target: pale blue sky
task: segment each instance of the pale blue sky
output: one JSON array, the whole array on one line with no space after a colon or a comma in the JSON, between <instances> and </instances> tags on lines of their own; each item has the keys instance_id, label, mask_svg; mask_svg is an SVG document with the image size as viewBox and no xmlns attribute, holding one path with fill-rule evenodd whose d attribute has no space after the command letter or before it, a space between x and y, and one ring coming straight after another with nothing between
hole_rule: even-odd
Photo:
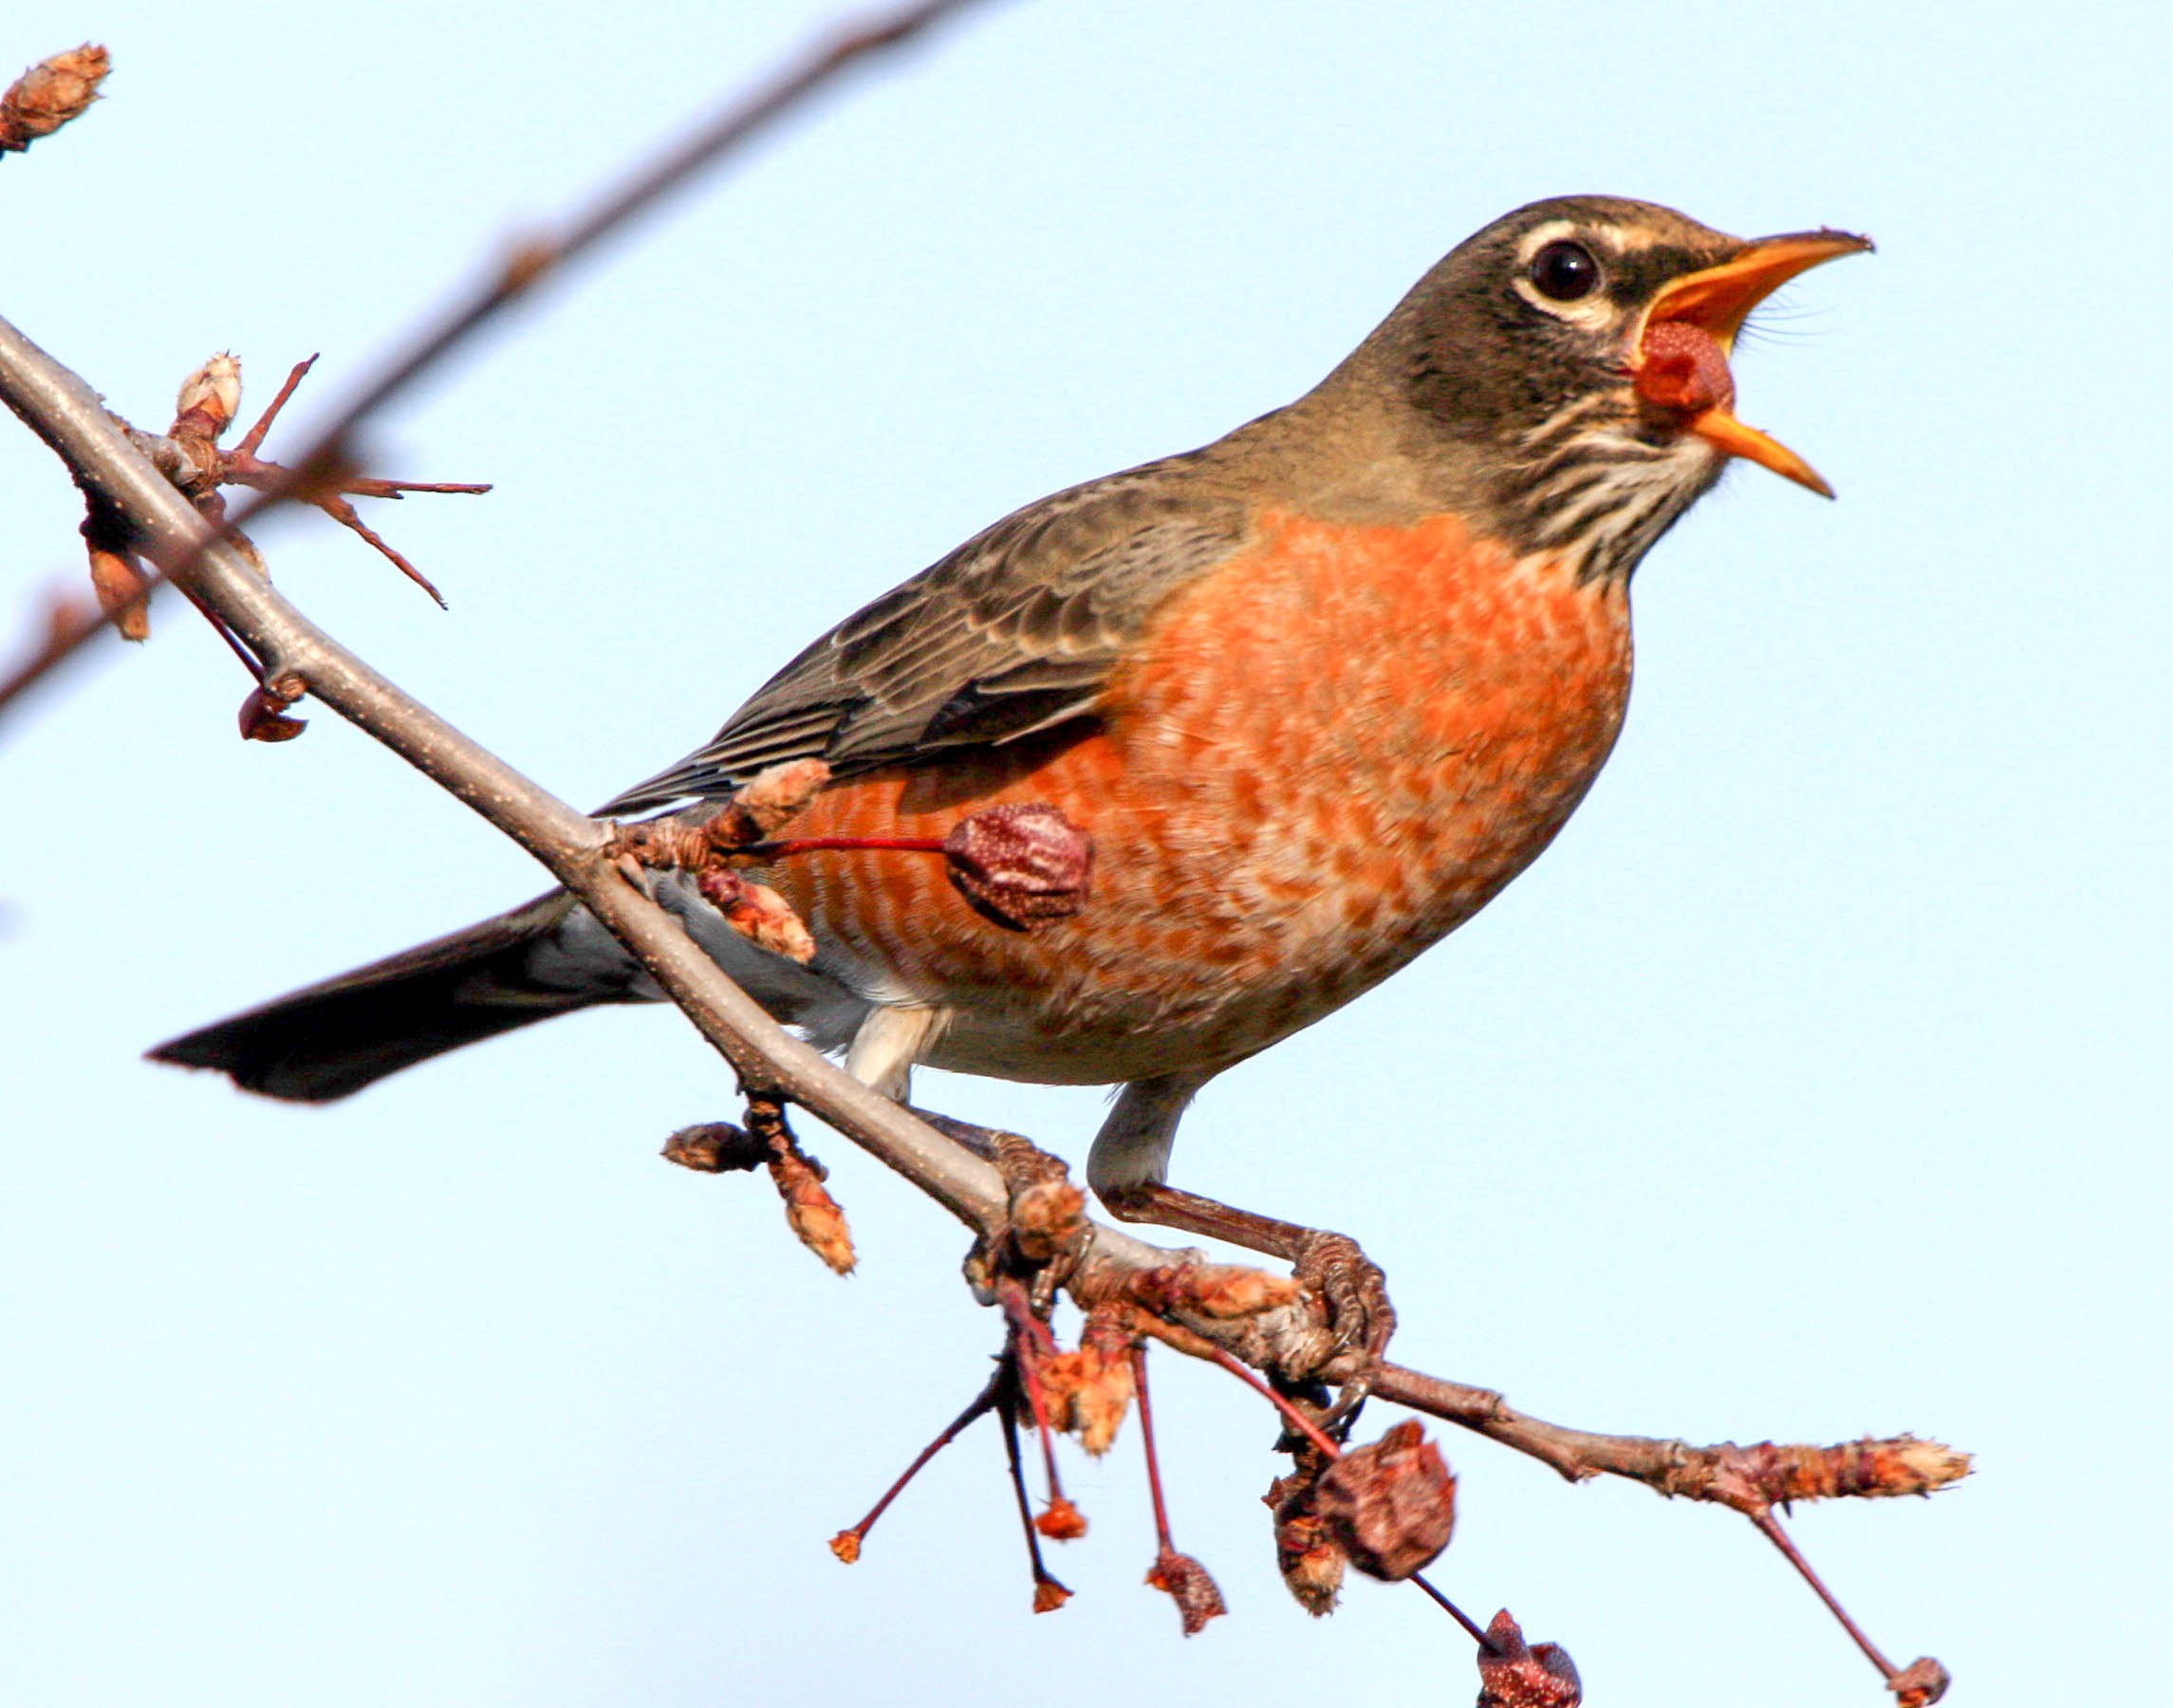
<instances>
[{"instance_id":1,"label":"pale blue sky","mask_svg":"<svg viewBox=\"0 0 2173 1708\"><path fill-rule=\"evenodd\" d=\"M1053 487L1205 439L1311 385L1442 251L1513 205L1563 191L1639 195L1742 232L1842 225L1881 249L1802 281L1738 362L1742 413L1812 459L1838 504L1743 470L1661 546L1637 581L1641 678L1622 748L1560 844L1476 923L1378 993L1217 1085L1185 1125L1179 1181L1359 1234L1394 1276L1404 1356L1566 1421L1715 1439L1922 1431L1980 1453L1978 1476L1938 1500L1802 1511L1795 1532L1895 1658L1940 1654L1970 1705L2067 1699L2160 1627L2167 1503L2148 1459L2165 1419L2167 648L2164 12L2149 8L1030 4L989 6L688 196L381 426L385 472L499 483L488 499L417 500L374 516L450 593L445 615L328 524L286 521L262 540L284 587L399 681L575 803L596 801L690 748L804 640L1005 511ZM947 1703L1031 1686L1041 1704L1469 1700L1471 1649L1414 1591L1359 1583L1332 1622L1308 1621L1275 1580L1262 1510L1273 1425L1234 1383L1166 1359L1157 1366L1179 1538L1218 1574L1234 1614L1190 1643L1141 1578L1152 1548L1135 1441L1072 1476L1094 1532L1053 1562L1079 1599L1034 1620L994 1435L972 1436L895 1509L850 1572L823 1548L978 1383L997 1328L956 1284L957 1229L837 1141L817 1142L861 1240L862 1273L838 1283L789 1242L759 1182L697 1179L655 1159L666 1132L732 1110L721 1067L667 1011L581 1016L448 1059L328 1111L263 1104L136 1057L170 1032L498 907L539 884L525 857L327 713L286 748L232 738L242 678L197 622L166 605L149 649L79 670L7 731L0 1317L0 1699L10 1705ZM147 423L210 350L244 355L254 412L292 359L321 348L320 407L486 251L770 64L826 12L811 6L225 6L217 16L131 2L12 9L0 65L95 36L116 54L110 101L73 133L0 166L9 316ZM1437 1579L1482 1618L1502 1604L1576 1655L1595 1703L1877 1704L1876 1679L1774 1554L1735 1518L1618 1485L1575 1490L1491 1444L1449 1433L1464 1519ZM75 561L70 491L42 449L0 432L5 634ZM1097 1094L935 1080L927 1097L1083 1156Z\"/></svg>"}]
</instances>

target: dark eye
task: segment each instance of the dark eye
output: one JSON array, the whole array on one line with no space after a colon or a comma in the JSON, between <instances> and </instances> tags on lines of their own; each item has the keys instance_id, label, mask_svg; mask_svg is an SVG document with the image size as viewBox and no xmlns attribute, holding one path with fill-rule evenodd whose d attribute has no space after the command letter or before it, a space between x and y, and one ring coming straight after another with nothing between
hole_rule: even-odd
<instances>
[{"instance_id":1,"label":"dark eye","mask_svg":"<svg viewBox=\"0 0 2173 1708\"><path fill-rule=\"evenodd\" d=\"M1588 250L1574 241L1557 240L1541 248L1532 260L1528 275L1542 295L1558 302L1570 302L1586 297L1597 288L1600 278L1600 266Z\"/></svg>"}]
</instances>

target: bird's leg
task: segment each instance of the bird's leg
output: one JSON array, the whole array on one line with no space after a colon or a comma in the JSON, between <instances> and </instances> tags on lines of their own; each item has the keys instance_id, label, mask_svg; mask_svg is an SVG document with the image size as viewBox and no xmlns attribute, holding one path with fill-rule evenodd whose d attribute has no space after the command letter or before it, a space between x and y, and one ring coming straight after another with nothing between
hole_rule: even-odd
<instances>
[{"instance_id":1,"label":"bird's leg","mask_svg":"<svg viewBox=\"0 0 2173 1708\"><path fill-rule=\"evenodd\" d=\"M1292 1264L1295 1276L1320 1301L1338 1350L1328 1363L1338 1367L1344 1392L1330 1418L1346 1424L1362 1402L1397 1322L1383 1272L1349 1236L1255 1214L1168 1184L1162 1179L1178 1122L1206 1075L1172 1075L1126 1085L1096 1140L1088 1165L1089 1181L1110 1213L1123 1220L1154 1224L1228 1241Z\"/></svg>"},{"instance_id":2,"label":"bird's leg","mask_svg":"<svg viewBox=\"0 0 2173 1708\"><path fill-rule=\"evenodd\" d=\"M1228 1241L1292 1264L1295 1277L1322 1300L1340 1361L1352 1354L1357 1367L1342 1382L1342 1395L1329 1416L1330 1425L1347 1423L1369 1389L1372 1368L1381 1361L1397 1321L1383 1272L1349 1236L1270 1217L1159 1181L1102 1187L1101 1200L1118 1219L1158 1225Z\"/></svg>"}]
</instances>

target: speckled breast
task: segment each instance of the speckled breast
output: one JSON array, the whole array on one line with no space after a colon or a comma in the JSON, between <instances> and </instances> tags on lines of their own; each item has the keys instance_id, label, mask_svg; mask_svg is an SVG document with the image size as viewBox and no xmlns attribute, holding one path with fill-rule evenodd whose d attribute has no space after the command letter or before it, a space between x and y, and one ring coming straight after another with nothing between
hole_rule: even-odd
<instances>
[{"instance_id":1,"label":"speckled breast","mask_svg":"<svg viewBox=\"0 0 2173 1708\"><path fill-rule=\"evenodd\" d=\"M1627 587L1472 541L1453 518L1375 528L1277 515L1264 519L1254 545L1172 599L1105 695L1100 730L838 784L795 826L796 834L942 834L961 813L996 801L1049 801L1090 831L1096 847L1092 897L1079 917L1029 935L1003 930L972 910L926 857L823 855L793 861L774 878L823 938L844 951L871 995L938 1004L955 1012L932 1061L975 1072L1049 1082L1105 1083L1231 1063L1311 1022L1381 980L1476 912L1546 846L1588 788L1619 733L1631 676Z\"/></svg>"}]
</instances>

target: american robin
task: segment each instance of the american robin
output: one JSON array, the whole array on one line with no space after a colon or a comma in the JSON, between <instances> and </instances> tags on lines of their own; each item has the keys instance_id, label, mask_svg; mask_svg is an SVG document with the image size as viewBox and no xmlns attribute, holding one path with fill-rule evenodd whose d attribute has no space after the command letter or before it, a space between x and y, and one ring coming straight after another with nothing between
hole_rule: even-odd
<instances>
[{"instance_id":1,"label":"american robin","mask_svg":"<svg viewBox=\"0 0 2173 1708\"><path fill-rule=\"evenodd\" d=\"M756 693L706 746L602 808L613 818L697 810L774 763L819 755L837 777L792 829L794 837L941 836L963 815L996 803L1050 803L1093 839L1092 900L1074 918L1026 935L992 922L923 859L808 853L768 870L819 944L808 967L752 946L679 877L659 876L659 893L731 975L866 1082L902 1099L916 1063L1017 1080L1124 1086L1090 1151L1088 1179L1112 1211L1295 1255L1305 1231L1177 1191L1163 1178L1179 1115L1209 1079L1366 991L1473 915L1542 851L1584 795L1618 736L1630 680L1629 585L1634 566L1737 456L1826 492L1808 464L1736 418L1727 352L1748 311L1786 279L1868 243L1830 230L1745 242L1639 201L1570 196L1523 207L1457 247L1314 391L1203 448L1072 488L1019 510L819 639ZM330 1101L443 1050L566 1011L659 995L630 957L561 891L503 916L160 1046L157 1059L226 1070L244 1088L299 1101Z\"/></svg>"}]
</instances>

